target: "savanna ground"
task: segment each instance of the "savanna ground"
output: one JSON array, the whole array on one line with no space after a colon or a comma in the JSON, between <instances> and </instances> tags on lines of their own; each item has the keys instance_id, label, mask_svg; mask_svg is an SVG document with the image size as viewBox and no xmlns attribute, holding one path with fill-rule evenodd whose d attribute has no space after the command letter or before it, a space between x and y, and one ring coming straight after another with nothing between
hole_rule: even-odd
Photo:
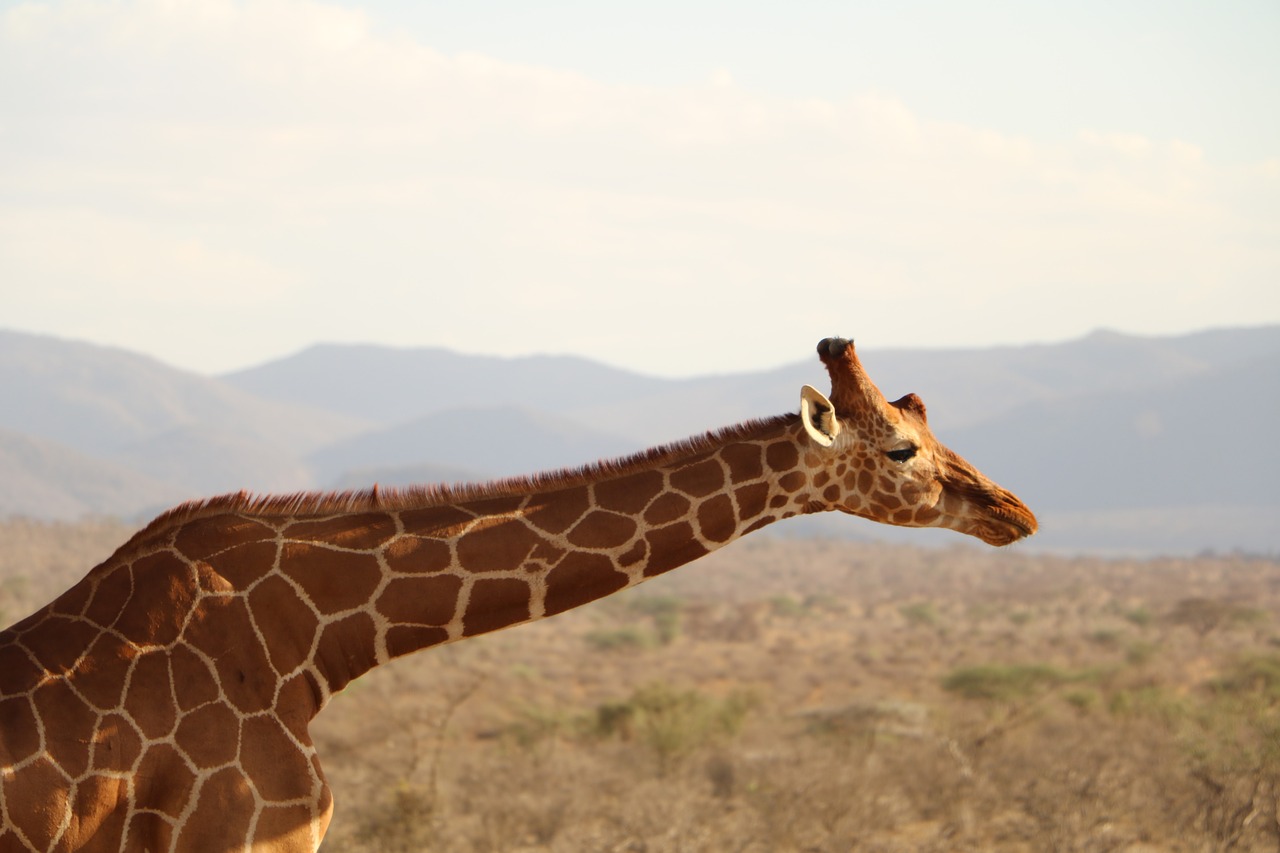
<instances>
[{"instance_id":1,"label":"savanna ground","mask_svg":"<svg viewBox=\"0 0 1280 853\"><path fill-rule=\"evenodd\" d=\"M1053 557L1019 549L992 552L963 542L944 550L756 537L641 587L558 618L415 655L360 679L325 710L312 730L338 804L324 851L978 851L1194 851L1280 850L1280 561L1239 555L1147 560ZM0 622L14 621L59 591L112 551L131 531L115 523L55 524L0 522Z\"/></svg>"}]
</instances>

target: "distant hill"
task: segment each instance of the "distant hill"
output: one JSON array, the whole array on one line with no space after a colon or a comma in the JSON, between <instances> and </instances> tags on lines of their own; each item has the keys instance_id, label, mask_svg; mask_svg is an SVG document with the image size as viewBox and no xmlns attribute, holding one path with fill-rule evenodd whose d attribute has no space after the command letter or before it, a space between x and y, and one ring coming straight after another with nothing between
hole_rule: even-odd
<instances>
[{"instance_id":1,"label":"distant hill","mask_svg":"<svg viewBox=\"0 0 1280 853\"><path fill-rule=\"evenodd\" d=\"M826 385L825 371L809 352L774 370L673 380L645 376L572 356L501 358L427 349L321 344L284 359L218 378L195 375L130 352L0 329L0 513L66 518L84 514L137 515L183 499L241 489L270 492L481 479L584 464L752 418L796 410L801 384ZM859 355L890 400L912 391L925 398L933 428L943 441L1023 497L1041 515L1042 531L1027 547L1145 551L1240 547L1280 551L1279 447L1270 439L1280 427L1280 326L1152 338L1102 331L1066 343L962 350L865 350ZM787 526L799 536L810 530L869 538L932 537L834 518Z\"/></svg>"},{"instance_id":2,"label":"distant hill","mask_svg":"<svg viewBox=\"0 0 1280 853\"><path fill-rule=\"evenodd\" d=\"M88 456L57 442L0 429L0 516L22 516L36 518L72 519L84 516L109 515L133 519L141 513L155 512L184 498L183 490L118 464Z\"/></svg>"},{"instance_id":3,"label":"distant hill","mask_svg":"<svg viewBox=\"0 0 1280 853\"><path fill-rule=\"evenodd\" d=\"M397 348L366 345L320 344L285 358L221 377L227 384L258 397L335 412L381 425L395 425L452 408L511 406L548 412L564 412L594 401L608 405L665 389L672 383L570 356L534 356L514 358L462 354L439 348Z\"/></svg>"},{"instance_id":4,"label":"distant hill","mask_svg":"<svg viewBox=\"0 0 1280 853\"><path fill-rule=\"evenodd\" d=\"M994 422L958 430L948 437L953 445L990 476L1017 485L1018 493L1031 505L1048 510L1090 511L1163 507L1280 505L1275 486L1280 480L1280 454L1271 446L1280 432L1280 351L1242 363L1152 388L1060 398L1028 404Z\"/></svg>"},{"instance_id":5,"label":"distant hill","mask_svg":"<svg viewBox=\"0 0 1280 853\"><path fill-rule=\"evenodd\" d=\"M423 417L389 429L372 431L326 447L307 458L323 482L341 482L346 471L375 468L393 472L396 465L419 466L446 463L487 479L586 464L641 449L638 445L618 437L585 429L568 420L511 406L463 407Z\"/></svg>"},{"instance_id":6,"label":"distant hill","mask_svg":"<svg viewBox=\"0 0 1280 853\"><path fill-rule=\"evenodd\" d=\"M6 404L0 408L0 428L56 440L83 452L109 454L177 428L193 427L234 432L252 439L287 445L305 453L364 429L368 421L339 413L329 407L315 408L254 396L222 381L173 368L151 358L123 350L50 337L0 330L0 386Z\"/></svg>"}]
</instances>

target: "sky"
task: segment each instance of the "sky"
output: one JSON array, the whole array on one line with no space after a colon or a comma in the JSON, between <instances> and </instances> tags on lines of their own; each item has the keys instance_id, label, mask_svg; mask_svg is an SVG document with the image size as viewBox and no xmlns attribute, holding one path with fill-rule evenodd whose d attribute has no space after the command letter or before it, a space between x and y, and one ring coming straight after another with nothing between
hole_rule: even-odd
<instances>
[{"instance_id":1,"label":"sky","mask_svg":"<svg viewBox=\"0 0 1280 853\"><path fill-rule=\"evenodd\" d=\"M762 369L808 358L817 339L839 333L866 347L971 347L1068 340L1099 328L1149 335L1280 322L1280 3L1259 2L916 2L653 0L644 3L243 0L0 0L0 327L126 347L200 373L222 373L287 355L316 342L366 342L502 355L566 352L665 377Z\"/></svg>"}]
</instances>

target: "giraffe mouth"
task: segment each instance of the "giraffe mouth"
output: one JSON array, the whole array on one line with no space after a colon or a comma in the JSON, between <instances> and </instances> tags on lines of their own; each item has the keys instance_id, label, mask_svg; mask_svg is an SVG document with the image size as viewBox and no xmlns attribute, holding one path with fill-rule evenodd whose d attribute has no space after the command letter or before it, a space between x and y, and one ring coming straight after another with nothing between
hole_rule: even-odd
<instances>
[{"instance_id":1,"label":"giraffe mouth","mask_svg":"<svg viewBox=\"0 0 1280 853\"><path fill-rule=\"evenodd\" d=\"M990 516L976 523L971 533L990 545L997 546L1008 545L1030 536L1038 530L1038 523L1034 515L1022 506L1019 511L1001 507L989 510Z\"/></svg>"}]
</instances>

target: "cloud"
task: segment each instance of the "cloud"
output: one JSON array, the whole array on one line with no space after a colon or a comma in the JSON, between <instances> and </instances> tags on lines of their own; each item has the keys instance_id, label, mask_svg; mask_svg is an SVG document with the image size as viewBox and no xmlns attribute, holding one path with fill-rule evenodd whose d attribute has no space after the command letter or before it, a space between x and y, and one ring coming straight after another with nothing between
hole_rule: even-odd
<instances>
[{"instance_id":1,"label":"cloud","mask_svg":"<svg viewBox=\"0 0 1280 853\"><path fill-rule=\"evenodd\" d=\"M1067 336L1097 325L1156 331L1248 316L1274 320L1278 245L1275 180L1261 190L1216 172L1207 155L1192 143L1096 129L1056 144L922 116L891 94L869 93L843 101L773 97L740 88L727 71L685 87L623 86L479 55L445 55L405 36L382 34L358 11L299 0L72 0L15 7L0 19L0 218L12 237L0 247L1 288L23 287L33 316L52 317L58 288L108 289L126 302L161 313L213 298L279 315L259 348L300 346L320 336L461 346L484 336L513 351L608 348L613 360L670 372L757 366L797 357L815 335L857 323L878 343L960 343ZM717 338L746 333L769 342L719 361L701 350L712 328ZM219 312L186 341L218 363ZM1268 310L1233 314L1226 307L1262 300Z\"/></svg>"},{"instance_id":2,"label":"cloud","mask_svg":"<svg viewBox=\"0 0 1280 853\"><path fill-rule=\"evenodd\" d=\"M89 210L65 209L54 211L0 211L0 262L11 282L40 281L38 292L19 288L12 296L19 301L36 298L63 304L99 302L121 306L121 297L133 307L166 306L200 309L220 308L243 309L282 302L298 285L294 275L260 258L232 249L217 248L177 229L158 227L156 223L139 223Z\"/></svg>"}]
</instances>

